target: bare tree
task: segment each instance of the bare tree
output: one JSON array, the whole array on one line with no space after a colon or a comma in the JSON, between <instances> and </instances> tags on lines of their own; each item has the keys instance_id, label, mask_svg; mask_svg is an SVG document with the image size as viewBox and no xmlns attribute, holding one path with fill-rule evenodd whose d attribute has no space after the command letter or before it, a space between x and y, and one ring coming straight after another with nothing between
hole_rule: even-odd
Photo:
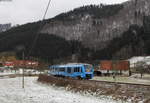
<instances>
[{"instance_id":1,"label":"bare tree","mask_svg":"<svg viewBox=\"0 0 150 103\"><path fill-rule=\"evenodd\" d=\"M144 73L146 73L147 69L147 65L146 62L142 61L140 61L136 63L135 66L136 71L140 73L141 74L141 78L142 78Z\"/></svg>"}]
</instances>

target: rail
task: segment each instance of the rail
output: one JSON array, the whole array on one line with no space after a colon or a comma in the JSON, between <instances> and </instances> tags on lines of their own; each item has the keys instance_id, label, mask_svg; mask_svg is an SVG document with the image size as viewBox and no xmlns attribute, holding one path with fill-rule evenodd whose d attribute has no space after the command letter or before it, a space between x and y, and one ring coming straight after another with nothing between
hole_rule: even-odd
<instances>
[{"instance_id":1,"label":"rail","mask_svg":"<svg viewBox=\"0 0 150 103\"><path fill-rule=\"evenodd\" d=\"M121 84L119 85L124 84L129 85L133 85L146 86L150 86L149 84L145 84L133 83L129 83L121 82L117 82L105 81L93 80L89 80L89 81L97 83L104 83L117 84Z\"/></svg>"}]
</instances>

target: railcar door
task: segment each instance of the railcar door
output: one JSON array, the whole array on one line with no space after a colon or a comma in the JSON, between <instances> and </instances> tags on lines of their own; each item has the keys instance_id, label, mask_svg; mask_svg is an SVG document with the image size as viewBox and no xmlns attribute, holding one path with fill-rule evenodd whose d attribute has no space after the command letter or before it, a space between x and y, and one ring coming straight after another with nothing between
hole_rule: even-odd
<instances>
[{"instance_id":1,"label":"railcar door","mask_svg":"<svg viewBox=\"0 0 150 103\"><path fill-rule=\"evenodd\" d=\"M94 74L93 75L94 71L93 66L89 64L85 64L87 65L84 65L85 73L85 78L87 79L91 79L92 78Z\"/></svg>"}]
</instances>

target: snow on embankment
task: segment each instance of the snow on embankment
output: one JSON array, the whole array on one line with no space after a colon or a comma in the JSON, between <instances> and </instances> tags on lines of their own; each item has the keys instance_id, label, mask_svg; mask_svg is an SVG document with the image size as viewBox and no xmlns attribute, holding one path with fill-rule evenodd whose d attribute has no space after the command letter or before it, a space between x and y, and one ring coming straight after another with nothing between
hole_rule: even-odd
<instances>
[{"instance_id":1,"label":"snow on embankment","mask_svg":"<svg viewBox=\"0 0 150 103\"><path fill-rule=\"evenodd\" d=\"M39 75L38 81L42 83L53 85L55 85L57 87L62 87L66 88L66 90L72 91L76 93L80 92L82 94L90 94L94 96L101 97L101 96L105 96L105 98L107 98L111 97L116 100L122 100L122 102L120 103L124 103L123 101L134 103L149 103L150 101L149 95L150 95L149 89L150 91L150 87L148 84L147 86L143 85L139 85L123 84L115 83L101 82L97 82L90 80L79 80L68 78L60 78L52 76L43 75ZM115 103L119 102L120 101L116 101ZM147 101L149 102L144 102Z\"/></svg>"},{"instance_id":2,"label":"snow on embankment","mask_svg":"<svg viewBox=\"0 0 150 103\"><path fill-rule=\"evenodd\" d=\"M0 79L0 86L1 90L0 91L0 103L116 103L116 102L110 99L101 98L101 99L91 96L85 95L87 96L84 96L78 93L72 93L61 88L49 86L42 84L37 82L37 78L35 77L26 77L25 80L25 89L22 89L22 78L18 77L19 78Z\"/></svg>"}]
</instances>

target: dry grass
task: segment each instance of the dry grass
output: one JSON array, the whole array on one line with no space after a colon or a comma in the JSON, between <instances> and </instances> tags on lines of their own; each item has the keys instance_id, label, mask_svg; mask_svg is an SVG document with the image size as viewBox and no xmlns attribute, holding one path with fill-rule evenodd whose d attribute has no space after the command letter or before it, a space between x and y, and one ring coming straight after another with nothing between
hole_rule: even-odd
<instances>
[{"instance_id":1,"label":"dry grass","mask_svg":"<svg viewBox=\"0 0 150 103\"><path fill-rule=\"evenodd\" d=\"M116 82L130 83L143 84L145 84L150 85L150 80L146 80L144 78L146 78L146 77L143 78L143 79L139 78L127 77L116 76L116 77L114 80L113 77L94 77L93 80L105 81Z\"/></svg>"},{"instance_id":2,"label":"dry grass","mask_svg":"<svg viewBox=\"0 0 150 103\"><path fill-rule=\"evenodd\" d=\"M77 80L69 78L65 79L67 78L61 78L50 76L40 75L38 79L38 81L46 83L49 83L56 86L59 86L67 88L67 90L73 90L77 92L78 91L85 91L96 92L98 89L98 87L93 85L93 84L86 85L88 84L83 82L85 81L84 80L80 81L82 80Z\"/></svg>"}]
</instances>

